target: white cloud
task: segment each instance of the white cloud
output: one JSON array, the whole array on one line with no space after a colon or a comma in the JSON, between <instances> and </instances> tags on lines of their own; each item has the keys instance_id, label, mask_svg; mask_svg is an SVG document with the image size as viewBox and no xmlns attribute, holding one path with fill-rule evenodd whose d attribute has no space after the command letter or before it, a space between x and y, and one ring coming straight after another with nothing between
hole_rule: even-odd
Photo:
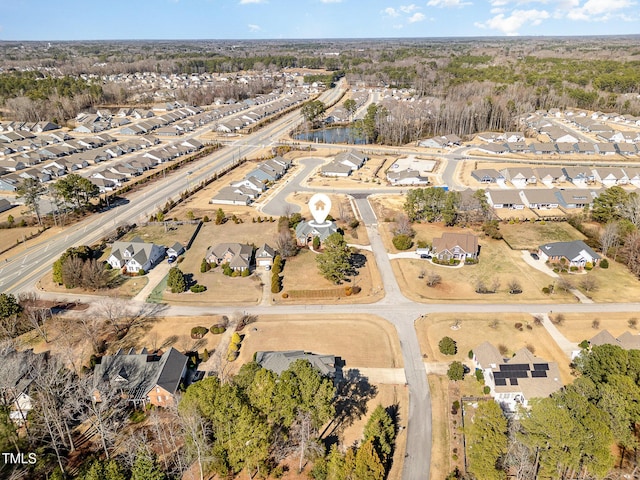
<instances>
[{"instance_id":1,"label":"white cloud","mask_svg":"<svg viewBox=\"0 0 640 480\"><path fill-rule=\"evenodd\" d=\"M427 6L443 8L461 7L465 6L472 5L472 2L466 2L463 0L428 0Z\"/></svg>"},{"instance_id":2,"label":"white cloud","mask_svg":"<svg viewBox=\"0 0 640 480\"><path fill-rule=\"evenodd\" d=\"M240 2L238 2L242 5L247 4L256 4L267 3L267 0L240 0Z\"/></svg>"},{"instance_id":3,"label":"white cloud","mask_svg":"<svg viewBox=\"0 0 640 480\"><path fill-rule=\"evenodd\" d=\"M398 8L404 13L406 13L408 14L414 11L419 9L419 7L418 6L414 4L409 4L411 5L402 5Z\"/></svg>"},{"instance_id":4,"label":"white cloud","mask_svg":"<svg viewBox=\"0 0 640 480\"><path fill-rule=\"evenodd\" d=\"M475 22L476 27L500 31L506 35L518 35L518 31L523 25L528 24L533 26L537 26L544 20L550 18L550 14L545 10L537 10L533 9L529 10L513 10L509 16L501 13L483 23Z\"/></svg>"},{"instance_id":5,"label":"white cloud","mask_svg":"<svg viewBox=\"0 0 640 480\"><path fill-rule=\"evenodd\" d=\"M426 18L424 14L422 13L417 12L407 19L409 23L414 23L422 21Z\"/></svg>"},{"instance_id":6,"label":"white cloud","mask_svg":"<svg viewBox=\"0 0 640 480\"><path fill-rule=\"evenodd\" d=\"M340 3L343 1L341 0L320 0L322 4L323 3L327 4L330 3Z\"/></svg>"},{"instance_id":7,"label":"white cloud","mask_svg":"<svg viewBox=\"0 0 640 480\"><path fill-rule=\"evenodd\" d=\"M259 25L253 24L249 24L247 25L248 27L250 32L256 32L261 30L261 28Z\"/></svg>"},{"instance_id":8,"label":"white cloud","mask_svg":"<svg viewBox=\"0 0 640 480\"><path fill-rule=\"evenodd\" d=\"M391 17L397 17L401 14L394 8L392 7L388 7L383 10L384 15L385 14Z\"/></svg>"}]
</instances>

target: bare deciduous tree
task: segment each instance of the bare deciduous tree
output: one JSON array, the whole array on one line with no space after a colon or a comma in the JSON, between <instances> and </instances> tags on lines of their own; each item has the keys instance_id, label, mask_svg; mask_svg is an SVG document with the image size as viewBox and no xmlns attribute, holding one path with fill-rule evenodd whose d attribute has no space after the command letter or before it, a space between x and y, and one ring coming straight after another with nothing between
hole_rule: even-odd
<instances>
[{"instance_id":1,"label":"bare deciduous tree","mask_svg":"<svg viewBox=\"0 0 640 480\"><path fill-rule=\"evenodd\" d=\"M426 285L429 287L434 287L440 284L442 280L442 277L438 274L435 272L431 271L427 273L426 278Z\"/></svg>"},{"instance_id":2,"label":"bare deciduous tree","mask_svg":"<svg viewBox=\"0 0 640 480\"><path fill-rule=\"evenodd\" d=\"M586 275L580 282L580 286L585 292L589 293L597 290L599 286L597 279L590 275Z\"/></svg>"},{"instance_id":3,"label":"bare deciduous tree","mask_svg":"<svg viewBox=\"0 0 640 480\"><path fill-rule=\"evenodd\" d=\"M294 239L290 229L286 228L281 230L278 234L275 241L276 250L278 251L283 258L288 258L294 256L297 252L297 245L295 239Z\"/></svg>"},{"instance_id":4,"label":"bare deciduous tree","mask_svg":"<svg viewBox=\"0 0 640 480\"><path fill-rule=\"evenodd\" d=\"M517 294L522 293L522 287L520 282L516 279L512 279L508 282L507 286L510 294Z\"/></svg>"},{"instance_id":5,"label":"bare deciduous tree","mask_svg":"<svg viewBox=\"0 0 640 480\"><path fill-rule=\"evenodd\" d=\"M407 215L403 214L399 214L395 220L395 226L394 233L397 235L404 235L413 236L415 233L411 225L411 223Z\"/></svg>"},{"instance_id":6,"label":"bare deciduous tree","mask_svg":"<svg viewBox=\"0 0 640 480\"><path fill-rule=\"evenodd\" d=\"M609 249L617 245L619 241L619 228L618 223L612 221L605 224L602 230L599 238L602 250L602 252L607 256Z\"/></svg>"}]
</instances>

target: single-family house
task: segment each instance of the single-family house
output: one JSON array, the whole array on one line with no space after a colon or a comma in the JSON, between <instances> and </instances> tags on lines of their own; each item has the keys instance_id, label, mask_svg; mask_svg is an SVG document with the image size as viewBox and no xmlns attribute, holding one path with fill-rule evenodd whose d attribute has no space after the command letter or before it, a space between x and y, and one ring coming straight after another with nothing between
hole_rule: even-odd
<instances>
[{"instance_id":1,"label":"single-family house","mask_svg":"<svg viewBox=\"0 0 640 480\"><path fill-rule=\"evenodd\" d=\"M265 243L260 247L256 250L255 256L256 266L263 267L272 266L276 253L274 249Z\"/></svg>"},{"instance_id":2,"label":"single-family house","mask_svg":"<svg viewBox=\"0 0 640 480\"><path fill-rule=\"evenodd\" d=\"M595 146L593 143L587 142L578 142L574 144L575 151L579 154L587 155L591 155L595 154Z\"/></svg>"},{"instance_id":3,"label":"single-family house","mask_svg":"<svg viewBox=\"0 0 640 480\"><path fill-rule=\"evenodd\" d=\"M541 259L546 262L564 264L568 267L573 267L584 268L588 262L595 267L598 264L601 258L593 249L580 240L566 242L557 242L541 245L537 251Z\"/></svg>"},{"instance_id":4,"label":"single-family house","mask_svg":"<svg viewBox=\"0 0 640 480\"><path fill-rule=\"evenodd\" d=\"M348 177L352 172L353 168L350 166L333 160L320 168L321 175L329 177Z\"/></svg>"},{"instance_id":5,"label":"single-family house","mask_svg":"<svg viewBox=\"0 0 640 480\"><path fill-rule=\"evenodd\" d=\"M598 167L593 169L593 172L595 180L601 183L603 186L608 187L619 185L625 185L629 183L629 179L623 169L618 167Z\"/></svg>"},{"instance_id":6,"label":"single-family house","mask_svg":"<svg viewBox=\"0 0 640 480\"><path fill-rule=\"evenodd\" d=\"M614 145L610 143L609 143L600 142L595 144L595 147L598 154L607 156L614 155L617 153Z\"/></svg>"},{"instance_id":7,"label":"single-family house","mask_svg":"<svg viewBox=\"0 0 640 480\"><path fill-rule=\"evenodd\" d=\"M594 192L588 189L565 189L561 190L555 190L554 193L558 201L559 206L565 209L583 209L588 206L592 205L594 198Z\"/></svg>"},{"instance_id":8,"label":"single-family house","mask_svg":"<svg viewBox=\"0 0 640 480\"><path fill-rule=\"evenodd\" d=\"M507 209L520 210L524 209L525 205L517 190L499 190L487 189L485 192L489 205L496 209Z\"/></svg>"},{"instance_id":9,"label":"single-family house","mask_svg":"<svg viewBox=\"0 0 640 480\"><path fill-rule=\"evenodd\" d=\"M589 184L593 184L595 181L595 176L592 171L592 170L586 167L577 166L575 167L563 167L562 170L566 178L566 180L572 183L577 187L585 187Z\"/></svg>"},{"instance_id":10,"label":"single-family house","mask_svg":"<svg viewBox=\"0 0 640 480\"><path fill-rule=\"evenodd\" d=\"M640 188L640 168L626 167L624 167L625 174L626 174L629 180L629 183L637 188Z\"/></svg>"},{"instance_id":11,"label":"single-family house","mask_svg":"<svg viewBox=\"0 0 640 480\"><path fill-rule=\"evenodd\" d=\"M537 183L537 177L533 169L529 167L514 167L512 168L506 168L500 171L506 180L508 180L514 187L519 188L524 188L528 185L532 184L533 185Z\"/></svg>"},{"instance_id":12,"label":"single-family house","mask_svg":"<svg viewBox=\"0 0 640 480\"><path fill-rule=\"evenodd\" d=\"M278 375L290 368L293 363L299 360L303 360L309 362L322 376L338 380L341 378L341 372L335 355L323 355L300 351L258 351L256 354L256 362L262 367Z\"/></svg>"},{"instance_id":13,"label":"single-family house","mask_svg":"<svg viewBox=\"0 0 640 480\"><path fill-rule=\"evenodd\" d=\"M531 189L527 190L522 190L518 193L527 207L532 209L543 210L558 208L558 200L555 194L555 189Z\"/></svg>"},{"instance_id":14,"label":"single-family house","mask_svg":"<svg viewBox=\"0 0 640 480\"><path fill-rule=\"evenodd\" d=\"M547 155L556 154L557 152L556 144L551 142L534 142L530 144L529 148L531 152L540 155Z\"/></svg>"},{"instance_id":15,"label":"single-family house","mask_svg":"<svg viewBox=\"0 0 640 480\"><path fill-rule=\"evenodd\" d=\"M215 196L210 199L209 203L213 204L234 205L243 205L248 206L252 201L252 197L249 196L238 191L238 187L228 186L220 189L220 190Z\"/></svg>"},{"instance_id":16,"label":"single-family house","mask_svg":"<svg viewBox=\"0 0 640 480\"><path fill-rule=\"evenodd\" d=\"M498 154L502 154L507 153L510 149L504 144L493 143L477 145L476 144L475 149L483 153L487 153L493 155Z\"/></svg>"},{"instance_id":17,"label":"single-family house","mask_svg":"<svg viewBox=\"0 0 640 480\"><path fill-rule=\"evenodd\" d=\"M504 186L505 179L503 175L494 169L476 169L471 172L472 178L483 184L487 184L496 183L499 185Z\"/></svg>"},{"instance_id":18,"label":"single-family house","mask_svg":"<svg viewBox=\"0 0 640 480\"><path fill-rule=\"evenodd\" d=\"M442 261L447 261L454 259L463 261L467 259L476 259L479 253L478 241L478 237L472 234L460 233L456 233L444 232L441 237L433 239L432 246L432 255Z\"/></svg>"},{"instance_id":19,"label":"single-family house","mask_svg":"<svg viewBox=\"0 0 640 480\"><path fill-rule=\"evenodd\" d=\"M514 153L526 153L531 151L529 146L524 141L520 141L518 142L508 142L507 141L506 146L509 150L509 152Z\"/></svg>"},{"instance_id":20,"label":"single-family house","mask_svg":"<svg viewBox=\"0 0 640 480\"><path fill-rule=\"evenodd\" d=\"M161 355L151 354L144 348L137 354L131 349L127 354L120 350L113 355L104 355L95 367L93 400L97 402L103 401L111 392L119 395L135 407L144 407L149 404L161 407L173 406L175 399L175 395L185 377L189 358L172 347Z\"/></svg>"},{"instance_id":21,"label":"single-family house","mask_svg":"<svg viewBox=\"0 0 640 480\"><path fill-rule=\"evenodd\" d=\"M632 143L614 143L614 147L619 154L627 156L633 156L637 155L638 151L636 145Z\"/></svg>"},{"instance_id":22,"label":"single-family house","mask_svg":"<svg viewBox=\"0 0 640 480\"><path fill-rule=\"evenodd\" d=\"M627 331L616 338L611 333L606 330L603 330L589 340L590 346L613 345L617 346L625 350L640 350L640 334L632 334Z\"/></svg>"},{"instance_id":23,"label":"single-family house","mask_svg":"<svg viewBox=\"0 0 640 480\"><path fill-rule=\"evenodd\" d=\"M296 227L295 230L296 239L299 246L307 246L312 244L315 237L319 238L321 245L331 234L335 233L339 230L334 222L327 222L319 225L314 222L301 221Z\"/></svg>"},{"instance_id":24,"label":"single-family house","mask_svg":"<svg viewBox=\"0 0 640 480\"><path fill-rule=\"evenodd\" d=\"M561 183L566 181L566 177L564 173L560 167L536 167L535 170L538 179L544 184L550 187L555 184Z\"/></svg>"},{"instance_id":25,"label":"single-family house","mask_svg":"<svg viewBox=\"0 0 640 480\"><path fill-rule=\"evenodd\" d=\"M404 170L391 172L392 171L387 171L387 179L391 184L396 185L426 185L430 183L429 178L420 175L419 171L409 168Z\"/></svg>"},{"instance_id":26,"label":"single-family house","mask_svg":"<svg viewBox=\"0 0 640 480\"><path fill-rule=\"evenodd\" d=\"M130 241L118 241L113 243L111 253L107 261L114 269L126 269L126 272L137 273L141 270L147 272L161 260L165 254L165 247L154 244L145 242L138 237L136 237Z\"/></svg>"},{"instance_id":27,"label":"single-family house","mask_svg":"<svg viewBox=\"0 0 640 480\"><path fill-rule=\"evenodd\" d=\"M232 270L243 271L250 268L253 257L253 248L251 245L236 243L221 243L213 246L208 249L205 255L206 261L211 264L219 265L227 263Z\"/></svg>"},{"instance_id":28,"label":"single-family house","mask_svg":"<svg viewBox=\"0 0 640 480\"><path fill-rule=\"evenodd\" d=\"M177 257L185 252L185 249L183 245L179 242L175 242L172 246L167 249L167 256L172 257Z\"/></svg>"},{"instance_id":29,"label":"single-family house","mask_svg":"<svg viewBox=\"0 0 640 480\"><path fill-rule=\"evenodd\" d=\"M11 202L6 199L0 199L0 213L8 210L14 207L14 206Z\"/></svg>"},{"instance_id":30,"label":"single-family house","mask_svg":"<svg viewBox=\"0 0 640 480\"><path fill-rule=\"evenodd\" d=\"M496 402L507 412L516 412L520 406L527 408L531 399L548 397L563 387L557 362L550 362L536 356L526 348L519 349L512 358L504 358L496 347L489 342L484 342L473 349L473 362L476 369L482 371L485 383L490 389L490 393Z\"/></svg>"}]
</instances>

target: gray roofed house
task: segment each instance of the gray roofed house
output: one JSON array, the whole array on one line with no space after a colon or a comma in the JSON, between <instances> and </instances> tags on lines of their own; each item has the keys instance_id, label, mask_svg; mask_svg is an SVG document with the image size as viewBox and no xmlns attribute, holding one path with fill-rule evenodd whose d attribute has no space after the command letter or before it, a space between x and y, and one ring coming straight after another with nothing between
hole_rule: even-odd
<instances>
[{"instance_id":1,"label":"gray roofed house","mask_svg":"<svg viewBox=\"0 0 640 480\"><path fill-rule=\"evenodd\" d=\"M15 206L5 199L0 199L0 212L3 212L8 210L14 207Z\"/></svg>"},{"instance_id":2,"label":"gray roofed house","mask_svg":"<svg viewBox=\"0 0 640 480\"><path fill-rule=\"evenodd\" d=\"M509 151L509 149L506 145L502 144L492 143L478 145L474 148L479 151L491 154L503 154Z\"/></svg>"},{"instance_id":3,"label":"gray roofed house","mask_svg":"<svg viewBox=\"0 0 640 480\"><path fill-rule=\"evenodd\" d=\"M510 182L517 188L523 188L530 184L537 184L537 178L535 173L532 168L528 167L513 167L511 168L506 168L500 171L506 179Z\"/></svg>"},{"instance_id":4,"label":"gray roofed house","mask_svg":"<svg viewBox=\"0 0 640 480\"><path fill-rule=\"evenodd\" d=\"M520 196L518 191L514 190L491 190L487 189L485 192L489 203L493 208L500 209L510 209L519 210L524 209L524 202Z\"/></svg>"},{"instance_id":5,"label":"gray roofed house","mask_svg":"<svg viewBox=\"0 0 640 480\"><path fill-rule=\"evenodd\" d=\"M575 166L577 167L563 167L562 169L568 182L569 181L578 187L584 187L588 184L595 182L595 177L591 169L587 167Z\"/></svg>"},{"instance_id":6,"label":"gray roofed house","mask_svg":"<svg viewBox=\"0 0 640 480\"><path fill-rule=\"evenodd\" d=\"M238 192L237 187L231 187L227 186L222 188L215 196L210 199L209 203L214 204L239 205L249 205L252 201L251 197L242 193Z\"/></svg>"},{"instance_id":7,"label":"gray roofed house","mask_svg":"<svg viewBox=\"0 0 640 480\"><path fill-rule=\"evenodd\" d=\"M264 245L258 248L255 254L255 260L257 266L272 266L276 253L274 249L265 243Z\"/></svg>"},{"instance_id":8,"label":"gray roofed house","mask_svg":"<svg viewBox=\"0 0 640 480\"><path fill-rule=\"evenodd\" d=\"M161 260L165 254L165 247L149 243L143 242L138 236L130 241L119 241L113 243L111 254L107 261L113 268L122 269L126 268L127 272L137 273L141 270L147 272Z\"/></svg>"},{"instance_id":9,"label":"gray roofed house","mask_svg":"<svg viewBox=\"0 0 640 480\"><path fill-rule=\"evenodd\" d=\"M387 180L391 183L395 185L425 185L431 183L428 177L421 176L419 171L409 168L404 170L393 172L387 172Z\"/></svg>"},{"instance_id":10,"label":"gray roofed house","mask_svg":"<svg viewBox=\"0 0 640 480\"><path fill-rule=\"evenodd\" d=\"M519 406L528 407L530 400L537 398L546 398L563 387L557 362L549 362L536 356L525 348L518 350L512 358L504 359L495 346L487 341L472 349L474 366L483 372L485 383L490 389L491 395L498 404L507 412L517 412Z\"/></svg>"},{"instance_id":11,"label":"gray roofed house","mask_svg":"<svg viewBox=\"0 0 640 480\"><path fill-rule=\"evenodd\" d=\"M550 142L532 142L529 147L531 152L537 154L544 154L548 155L557 153L557 149L555 144Z\"/></svg>"},{"instance_id":12,"label":"gray roofed house","mask_svg":"<svg viewBox=\"0 0 640 480\"><path fill-rule=\"evenodd\" d=\"M251 245L236 243L221 243L213 246L208 249L205 255L207 262L211 264L220 265L227 262L232 270L243 271L249 269L253 256L253 248Z\"/></svg>"},{"instance_id":13,"label":"gray roofed house","mask_svg":"<svg viewBox=\"0 0 640 480\"><path fill-rule=\"evenodd\" d=\"M617 153L614 145L610 143L602 142L600 142L595 144L596 152L600 154L601 155L613 155Z\"/></svg>"},{"instance_id":14,"label":"gray roofed house","mask_svg":"<svg viewBox=\"0 0 640 480\"><path fill-rule=\"evenodd\" d=\"M278 375L290 368L291 364L298 360L306 360L323 376L336 379L337 375L336 362L336 357L333 355L322 355L301 351L303 350L295 350L293 351L260 351L256 352L256 362L262 367Z\"/></svg>"},{"instance_id":15,"label":"gray roofed house","mask_svg":"<svg viewBox=\"0 0 640 480\"><path fill-rule=\"evenodd\" d=\"M618 153L622 155L628 155L633 156L637 155L638 151L635 144L631 143L617 143L613 145Z\"/></svg>"},{"instance_id":16,"label":"gray roofed house","mask_svg":"<svg viewBox=\"0 0 640 480\"><path fill-rule=\"evenodd\" d=\"M528 190L522 190L519 194L528 208L535 209L551 209L558 208L558 200L555 194L555 189L532 189Z\"/></svg>"},{"instance_id":17,"label":"gray roofed house","mask_svg":"<svg viewBox=\"0 0 640 480\"><path fill-rule=\"evenodd\" d=\"M593 203L594 197L594 193L588 189L566 189L562 190L557 190L554 192L560 207L568 209L583 209L587 206L589 206Z\"/></svg>"},{"instance_id":18,"label":"gray roofed house","mask_svg":"<svg viewBox=\"0 0 640 480\"><path fill-rule=\"evenodd\" d=\"M566 177L564 173L560 167L536 167L535 170L538 179L543 183L548 186L555 183L560 183L566 181Z\"/></svg>"},{"instance_id":19,"label":"gray roofed house","mask_svg":"<svg viewBox=\"0 0 640 480\"><path fill-rule=\"evenodd\" d=\"M590 346L600 346L605 344L618 346L625 350L640 350L640 334L633 334L627 331L616 338L607 330L603 330L589 340Z\"/></svg>"},{"instance_id":20,"label":"gray roofed house","mask_svg":"<svg viewBox=\"0 0 640 480\"><path fill-rule=\"evenodd\" d=\"M499 183L504 184L505 179L503 175L494 169L476 169L471 172L471 176L479 182L484 184L491 183Z\"/></svg>"},{"instance_id":21,"label":"gray roofed house","mask_svg":"<svg viewBox=\"0 0 640 480\"><path fill-rule=\"evenodd\" d=\"M100 363L96 365L94 373L94 401L102 401L101 394L105 389L117 391L124 398L135 406L144 406L148 404L165 407L172 405L175 400L174 396L186 372L188 358L172 347L161 356L150 354L144 348L138 355L132 350L127 353L119 351L114 355L107 355L102 358Z\"/></svg>"},{"instance_id":22,"label":"gray roofed house","mask_svg":"<svg viewBox=\"0 0 640 480\"><path fill-rule=\"evenodd\" d=\"M320 169L321 174L324 176L341 177L345 177L350 175L353 169L352 167L343 163L334 160L323 166Z\"/></svg>"},{"instance_id":23,"label":"gray roofed house","mask_svg":"<svg viewBox=\"0 0 640 480\"><path fill-rule=\"evenodd\" d=\"M573 267L584 268L588 262L596 267L601 258L593 249L580 240L566 242L557 242L545 244L539 247L538 254L543 261L548 261L551 263L559 263L564 262L569 267Z\"/></svg>"},{"instance_id":24,"label":"gray roofed house","mask_svg":"<svg viewBox=\"0 0 640 480\"><path fill-rule=\"evenodd\" d=\"M311 222L303 221L296 226L295 233L298 245L301 246L307 246L312 244L314 236L320 239L321 244L332 234L337 232L337 227L335 222L327 222L321 225L317 225Z\"/></svg>"},{"instance_id":25,"label":"gray roofed house","mask_svg":"<svg viewBox=\"0 0 640 480\"><path fill-rule=\"evenodd\" d=\"M577 153L584 154L594 154L595 152L595 146L593 143L589 142L577 142L574 146Z\"/></svg>"},{"instance_id":26,"label":"gray roofed house","mask_svg":"<svg viewBox=\"0 0 640 480\"><path fill-rule=\"evenodd\" d=\"M447 261L454 259L463 261L467 259L476 259L479 252L478 237L472 234L446 232L440 237L434 238L432 242L432 247L433 255L439 259Z\"/></svg>"},{"instance_id":27,"label":"gray roofed house","mask_svg":"<svg viewBox=\"0 0 640 480\"><path fill-rule=\"evenodd\" d=\"M180 242L177 242L167 249L167 255L176 257L184 253L185 252L185 248L184 247Z\"/></svg>"}]
</instances>

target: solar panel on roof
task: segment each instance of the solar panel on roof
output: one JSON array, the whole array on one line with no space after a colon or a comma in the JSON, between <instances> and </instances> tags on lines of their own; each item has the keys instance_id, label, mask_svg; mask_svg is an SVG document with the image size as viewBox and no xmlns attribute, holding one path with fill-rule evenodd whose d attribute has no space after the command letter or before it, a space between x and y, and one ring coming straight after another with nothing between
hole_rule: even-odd
<instances>
[{"instance_id":1,"label":"solar panel on roof","mask_svg":"<svg viewBox=\"0 0 640 480\"><path fill-rule=\"evenodd\" d=\"M532 379L533 378L546 378L547 376L547 372L543 370L537 370L539 371L535 371L531 372Z\"/></svg>"},{"instance_id":2,"label":"solar panel on roof","mask_svg":"<svg viewBox=\"0 0 640 480\"><path fill-rule=\"evenodd\" d=\"M510 378L510 384L513 385L518 385L518 379L516 378Z\"/></svg>"},{"instance_id":3,"label":"solar panel on roof","mask_svg":"<svg viewBox=\"0 0 640 480\"><path fill-rule=\"evenodd\" d=\"M498 379L496 379L495 382L496 386L507 386L506 379L500 378Z\"/></svg>"},{"instance_id":4,"label":"solar panel on roof","mask_svg":"<svg viewBox=\"0 0 640 480\"><path fill-rule=\"evenodd\" d=\"M529 372L528 371L520 370L518 371L516 371L510 372L510 377L519 378L528 378L529 374Z\"/></svg>"},{"instance_id":5,"label":"solar panel on roof","mask_svg":"<svg viewBox=\"0 0 640 480\"><path fill-rule=\"evenodd\" d=\"M549 366L548 363L537 363L532 366L534 366L534 370L545 370L543 371L549 370Z\"/></svg>"},{"instance_id":6,"label":"solar panel on roof","mask_svg":"<svg viewBox=\"0 0 640 480\"><path fill-rule=\"evenodd\" d=\"M494 372L494 379L500 379L507 378L507 372Z\"/></svg>"},{"instance_id":7,"label":"solar panel on roof","mask_svg":"<svg viewBox=\"0 0 640 480\"><path fill-rule=\"evenodd\" d=\"M530 368L529 364L505 364L500 366L502 371L525 370L530 370Z\"/></svg>"}]
</instances>

